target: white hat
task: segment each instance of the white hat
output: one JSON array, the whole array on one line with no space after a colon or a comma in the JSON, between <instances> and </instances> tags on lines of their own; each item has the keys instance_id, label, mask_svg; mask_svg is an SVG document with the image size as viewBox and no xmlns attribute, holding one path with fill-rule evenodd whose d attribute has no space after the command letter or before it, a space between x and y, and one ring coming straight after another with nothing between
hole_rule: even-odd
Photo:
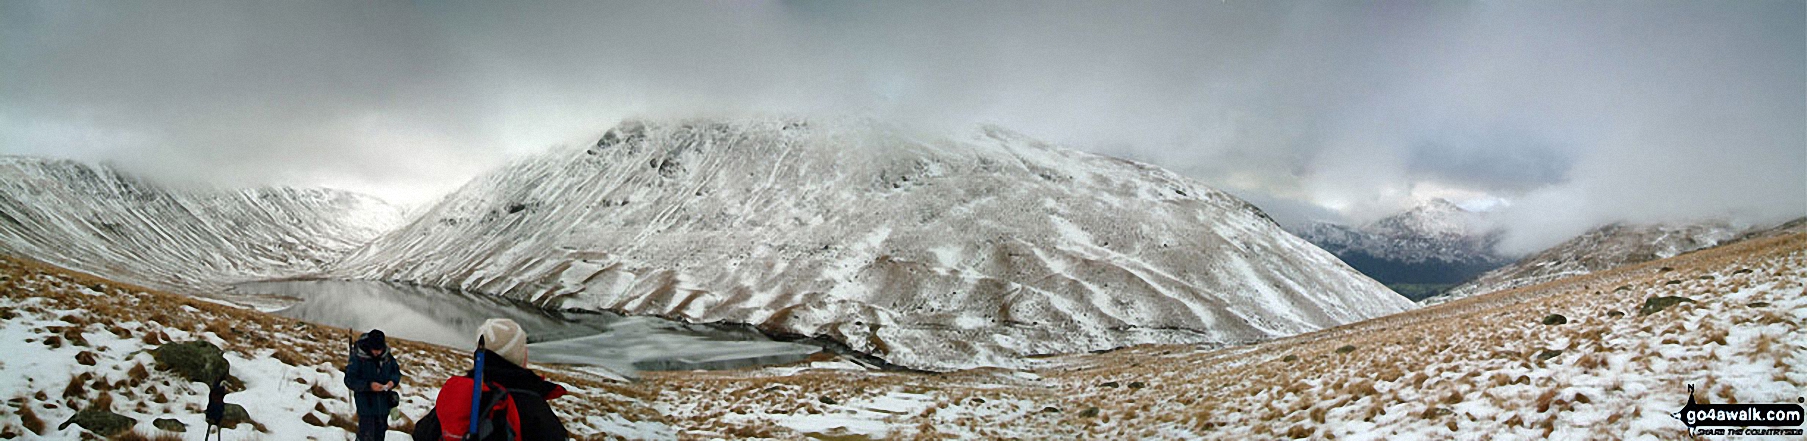
<instances>
[{"instance_id":1,"label":"white hat","mask_svg":"<svg viewBox=\"0 0 1807 441\"><path fill-rule=\"evenodd\" d=\"M518 366L526 367L528 353L526 332L514 320L503 318L492 318L483 323L477 331L477 335L484 343L485 348L494 352Z\"/></svg>"}]
</instances>

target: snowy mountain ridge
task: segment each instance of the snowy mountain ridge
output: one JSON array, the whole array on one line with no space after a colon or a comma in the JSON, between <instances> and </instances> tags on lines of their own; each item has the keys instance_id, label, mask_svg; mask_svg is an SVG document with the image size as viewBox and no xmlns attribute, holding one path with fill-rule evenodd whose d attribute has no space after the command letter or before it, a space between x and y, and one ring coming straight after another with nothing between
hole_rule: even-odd
<instances>
[{"instance_id":1,"label":"snowy mountain ridge","mask_svg":"<svg viewBox=\"0 0 1807 441\"><path fill-rule=\"evenodd\" d=\"M84 164L76 161L0 155L0 251L144 285L180 289L215 288L229 283L316 274L342 255L402 223L400 211L379 199L359 194L329 189L265 188L239 190L173 189L121 173L110 167Z\"/></svg>"},{"instance_id":2,"label":"snowy mountain ridge","mask_svg":"<svg viewBox=\"0 0 1807 441\"><path fill-rule=\"evenodd\" d=\"M1446 287L1466 281L1484 272L1506 264L1510 260L1494 252L1500 234L1487 228L1481 213L1469 211L1443 199L1433 199L1404 212L1358 226L1350 226L1326 222L1313 223L1297 230L1299 236L1325 249L1367 275L1403 291L1403 285L1431 285Z\"/></svg>"},{"instance_id":3,"label":"snowy mountain ridge","mask_svg":"<svg viewBox=\"0 0 1807 441\"><path fill-rule=\"evenodd\" d=\"M1762 234L1762 229L1740 227L1724 221L1709 221L1689 224L1639 224L1617 223L1601 226L1560 244L1526 257L1516 263L1490 271L1439 296L1424 300L1428 305L1485 293L1533 285L1566 277L1587 274L1627 265L1671 257L1688 252L1730 243L1741 237Z\"/></svg>"},{"instance_id":4,"label":"snowy mountain ridge","mask_svg":"<svg viewBox=\"0 0 1807 441\"><path fill-rule=\"evenodd\" d=\"M1442 199L1434 199L1404 212L1356 227L1326 222L1315 222L1301 229L1300 236L1336 254L1346 251L1357 251L1402 262L1413 263L1429 261L1458 262L1474 262L1498 260L1493 254L1492 248L1497 241L1497 235L1485 229L1479 213L1471 212Z\"/></svg>"},{"instance_id":5,"label":"snowy mountain ridge","mask_svg":"<svg viewBox=\"0 0 1807 441\"><path fill-rule=\"evenodd\" d=\"M504 295L554 307L613 310L693 321L752 323L771 333L826 337L899 365L928 369L1021 365L1028 355L1090 351L1143 343L1232 343L1294 334L1413 308L1410 302L1279 227L1248 203L1147 164L1060 149L992 126L960 139L925 137L867 122L764 119L745 121L626 122L609 131L593 146L549 152L477 178L408 224L355 251L332 272L341 277L391 280Z\"/></svg>"}]
</instances>

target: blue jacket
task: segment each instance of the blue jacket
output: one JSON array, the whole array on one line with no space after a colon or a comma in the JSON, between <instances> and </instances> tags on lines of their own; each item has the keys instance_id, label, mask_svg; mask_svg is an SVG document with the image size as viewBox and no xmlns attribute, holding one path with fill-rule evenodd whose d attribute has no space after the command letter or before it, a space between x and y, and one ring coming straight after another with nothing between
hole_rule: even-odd
<instances>
[{"instance_id":1,"label":"blue jacket","mask_svg":"<svg viewBox=\"0 0 1807 441\"><path fill-rule=\"evenodd\" d=\"M361 349L354 349L355 355L351 357L345 369L345 384L353 393L357 414L361 416L387 416L393 407L386 398L387 392L374 392L370 390L370 383L384 383L395 382L399 388L401 376L399 366L392 354L388 350L380 357L375 357ZM361 344L353 348L361 348Z\"/></svg>"}]
</instances>

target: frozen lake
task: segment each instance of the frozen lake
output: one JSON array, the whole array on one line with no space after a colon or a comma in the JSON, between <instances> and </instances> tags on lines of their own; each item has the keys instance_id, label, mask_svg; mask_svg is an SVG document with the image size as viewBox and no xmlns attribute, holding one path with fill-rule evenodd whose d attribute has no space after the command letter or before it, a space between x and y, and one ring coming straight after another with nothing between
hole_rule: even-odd
<instances>
[{"instance_id":1,"label":"frozen lake","mask_svg":"<svg viewBox=\"0 0 1807 441\"><path fill-rule=\"evenodd\" d=\"M529 333L529 363L554 363L599 366L629 376L640 370L727 369L758 365L787 363L801 360L823 348L814 345L775 341L755 331L737 327L689 324L650 317L626 317L612 313L564 312L541 309L527 303L489 295L376 281L330 280L254 282L234 286L239 294L260 294L293 298L293 303L271 313L315 323L359 330L381 329L389 336L472 350L476 328L489 318L509 318L521 324Z\"/></svg>"}]
</instances>

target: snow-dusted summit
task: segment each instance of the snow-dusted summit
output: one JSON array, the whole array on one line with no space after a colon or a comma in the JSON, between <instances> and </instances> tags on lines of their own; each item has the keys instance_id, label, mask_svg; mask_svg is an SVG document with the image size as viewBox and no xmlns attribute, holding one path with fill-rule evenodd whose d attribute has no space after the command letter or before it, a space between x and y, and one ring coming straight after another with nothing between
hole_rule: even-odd
<instances>
[{"instance_id":1,"label":"snow-dusted summit","mask_svg":"<svg viewBox=\"0 0 1807 441\"><path fill-rule=\"evenodd\" d=\"M1281 228L1247 203L1155 166L1058 148L993 127L956 139L918 135L868 122L753 121L624 122L587 148L555 150L475 179L411 223L355 252L335 270L340 276L394 280L505 295L555 307L617 310L701 322L750 322L769 332L827 337L899 365L928 369L1022 365L1026 355L1076 352L1158 342L1237 342L1298 333L1407 310L1412 303Z\"/></svg>"},{"instance_id":2,"label":"snow-dusted summit","mask_svg":"<svg viewBox=\"0 0 1807 441\"><path fill-rule=\"evenodd\" d=\"M341 191L320 189L270 188L242 190L178 189L151 183L104 166L88 165L74 161L0 155L0 251L116 279L155 287L185 289L212 288L237 282L319 273L327 264L402 222L400 210L375 198Z\"/></svg>"},{"instance_id":3,"label":"snow-dusted summit","mask_svg":"<svg viewBox=\"0 0 1807 441\"><path fill-rule=\"evenodd\" d=\"M1326 222L1317 222L1300 229L1300 236L1334 254L1363 273L1389 285L1432 285L1446 287L1467 281L1484 272L1507 264L1511 260L1497 254L1494 249L1500 235L1486 227L1480 213L1469 211L1442 199L1432 199L1407 211L1356 227Z\"/></svg>"}]
</instances>

